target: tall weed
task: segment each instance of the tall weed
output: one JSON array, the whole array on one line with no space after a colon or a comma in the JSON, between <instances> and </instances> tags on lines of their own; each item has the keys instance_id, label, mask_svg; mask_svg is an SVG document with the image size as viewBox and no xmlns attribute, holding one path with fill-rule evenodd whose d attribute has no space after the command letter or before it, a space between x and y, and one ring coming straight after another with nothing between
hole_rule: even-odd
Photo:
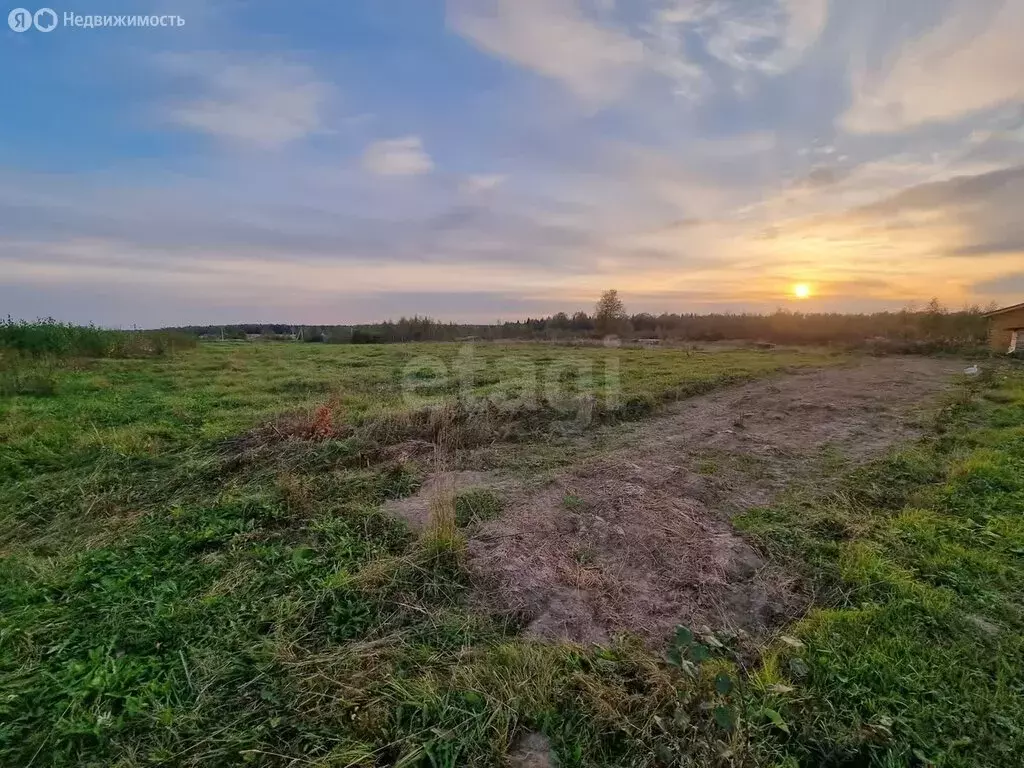
<instances>
[{"instance_id":1,"label":"tall weed","mask_svg":"<svg viewBox=\"0 0 1024 768\"><path fill-rule=\"evenodd\" d=\"M82 326L57 321L52 318L41 319L33 322L12 319L9 315L5 320L0 320L0 349L5 349L22 356L37 357L50 356L54 357L115 358L165 356L177 349L192 347L197 343L195 338L182 333L162 331L116 330L100 328L94 325Z\"/></svg>"}]
</instances>

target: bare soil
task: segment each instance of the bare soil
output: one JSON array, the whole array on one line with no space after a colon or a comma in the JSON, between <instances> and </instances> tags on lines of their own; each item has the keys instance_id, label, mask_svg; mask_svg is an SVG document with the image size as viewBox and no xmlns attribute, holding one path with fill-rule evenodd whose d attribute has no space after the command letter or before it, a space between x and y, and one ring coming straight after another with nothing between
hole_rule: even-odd
<instances>
[{"instance_id":1,"label":"bare soil","mask_svg":"<svg viewBox=\"0 0 1024 768\"><path fill-rule=\"evenodd\" d=\"M606 642L615 632L630 631L659 646L677 624L760 635L802 606L794 577L764 560L728 522L737 512L768 503L786 489L804 483L827 489L824 459L861 463L918 434L915 419L963 366L961 361L891 357L863 360L855 366L793 374L762 380L679 402L658 417L642 423L630 434L631 444L579 464L540 487L528 487L481 473L446 473L445 481L462 487L485 486L498 489L508 501L503 516L469 530L468 554L478 602L489 610L513 613L525 623L528 635L585 643ZM421 525L433 479L416 496L394 504L394 511Z\"/></svg>"},{"instance_id":2,"label":"bare soil","mask_svg":"<svg viewBox=\"0 0 1024 768\"><path fill-rule=\"evenodd\" d=\"M511 746L506 763L509 768L552 768L553 764L551 756L550 743L544 735L538 732L527 732L518 738Z\"/></svg>"}]
</instances>

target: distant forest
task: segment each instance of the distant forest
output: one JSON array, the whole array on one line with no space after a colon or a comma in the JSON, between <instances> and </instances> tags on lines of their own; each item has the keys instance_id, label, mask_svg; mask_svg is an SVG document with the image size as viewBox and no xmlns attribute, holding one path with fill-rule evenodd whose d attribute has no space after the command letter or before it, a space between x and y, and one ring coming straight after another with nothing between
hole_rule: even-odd
<instances>
[{"instance_id":1,"label":"distant forest","mask_svg":"<svg viewBox=\"0 0 1024 768\"><path fill-rule=\"evenodd\" d=\"M839 344L861 346L867 343L915 344L933 347L960 347L984 342L987 323L980 308L949 311L933 300L925 308L865 314L778 312L770 314L626 314L616 297L608 291L593 314L581 312L490 324L447 323L420 316L372 324L299 326L284 323L193 326L175 329L207 339L261 339L348 344L484 340L532 340L565 341L602 338L613 334L625 340L647 339L672 342L754 341L781 344Z\"/></svg>"}]
</instances>

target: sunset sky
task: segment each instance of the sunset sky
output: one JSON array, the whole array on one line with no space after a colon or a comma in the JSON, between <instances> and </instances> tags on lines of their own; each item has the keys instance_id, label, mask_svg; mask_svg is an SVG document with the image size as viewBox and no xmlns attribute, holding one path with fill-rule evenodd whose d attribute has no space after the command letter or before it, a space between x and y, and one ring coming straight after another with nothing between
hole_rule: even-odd
<instances>
[{"instance_id":1,"label":"sunset sky","mask_svg":"<svg viewBox=\"0 0 1024 768\"><path fill-rule=\"evenodd\" d=\"M0 115L0 314L137 326L238 322L347 323L420 313L451 320L489 321L591 307L603 288L618 288L630 311L876 310L939 298L948 305L1024 302L1024 0L354 0L187 0L159 2L89 0L74 7L53 6L57 14L180 14L183 27L0 31L3 106ZM809 285L811 297L796 299L795 284Z\"/></svg>"}]
</instances>

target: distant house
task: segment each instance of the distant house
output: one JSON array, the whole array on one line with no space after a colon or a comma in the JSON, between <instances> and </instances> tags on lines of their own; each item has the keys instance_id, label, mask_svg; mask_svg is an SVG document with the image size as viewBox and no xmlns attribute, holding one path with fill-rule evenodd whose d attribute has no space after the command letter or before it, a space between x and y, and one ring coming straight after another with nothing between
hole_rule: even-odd
<instances>
[{"instance_id":1,"label":"distant house","mask_svg":"<svg viewBox=\"0 0 1024 768\"><path fill-rule=\"evenodd\" d=\"M991 348L996 351L1012 353L1024 351L1024 303L1013 305L984 314L989 320L989 343Z\"/></svg>"}]
</instances>

